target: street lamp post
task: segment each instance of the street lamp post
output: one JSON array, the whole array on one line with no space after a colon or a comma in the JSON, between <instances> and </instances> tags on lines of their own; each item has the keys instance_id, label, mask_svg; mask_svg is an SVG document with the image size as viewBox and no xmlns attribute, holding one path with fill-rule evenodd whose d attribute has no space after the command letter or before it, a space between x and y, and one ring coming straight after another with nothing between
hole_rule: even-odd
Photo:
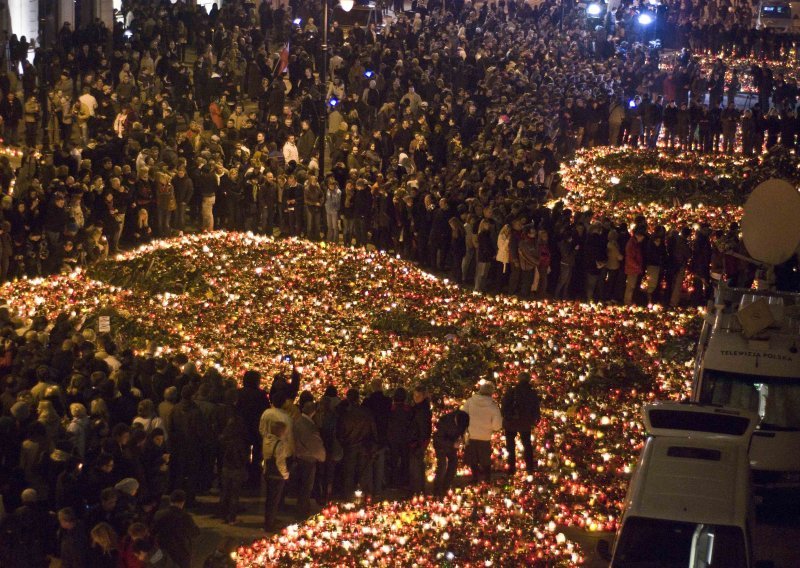
<instances>
[{"instance_id":1,"label":"street lamp post","mask_svg":"<svg viewBox=\"0 0 800 568\"><path fill-rule=\"evenodd\" d=\"M328 69L328 50L329 52L328 40L329 0L323 0L323 32L321 49L322 53L321 83L322 99L322 124L320 128L320 153L318 162L319 166L319 176L321 182L324 179L325 173L325 156L327 132L327 91ZM354 0L340 0L339 4L345 12L349 12L354 6Z\"/></svg>"}]
</instances>

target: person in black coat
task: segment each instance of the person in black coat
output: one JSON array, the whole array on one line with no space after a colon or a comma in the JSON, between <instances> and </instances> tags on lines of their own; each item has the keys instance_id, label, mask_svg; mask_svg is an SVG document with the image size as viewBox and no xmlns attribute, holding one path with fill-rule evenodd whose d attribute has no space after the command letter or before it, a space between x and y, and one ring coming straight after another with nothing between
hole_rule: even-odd
<instances>
[{"instance_id":1,"label":"person in black coat","mask_svg":"<svg viewBox=\"0 0 800 568\"><path fill-rule=\"evenodd\" d=\"M259 432L259 423L261 415L269 407L269 403L266 391L260 387L261 379L260 372L253 370L248 370L244 374L241 388L237 391L236 411L243 421L245 429L245 441L249 447L248 455L253 457L249 460L248 470L250 482L257 485L261 482L262 442Z\"/></svg>"},{"instance_id":2,"label":"person in black coat","mask_svg":"<svg viewBox=\"0 0 800 568\"><path fill-rule=\"evenodd\" d=\"M239 502L239 497L241 486L248 478L249 452L249 445L247 441L247 433L244 422L240 416L232 416L228 421L220 436L220 441L222 460L222 464L220 480L221 487L220 500L220 514L223 518L224 523L235 524Z\"/></svg>"},{"instance_id":3,"label":"person in black coat","mask_svg":"<svg viewBox=\"0 0 800 568\"><path fill-rule=\"evenodd\" d=\"M7 142L13 146L17 145L19 123L23 115L23 108L20 101L13 92L5 91L9 94L0 101L0 116L3 120L4 132L4 136Z\"/></svg>"},{"instance_id":4,"label":"person in black coat","mask_svg":"<svg viewBox=\"0 0 800 568\"><path fill-rule=\"evenodd\" d=\"M68 507L58 511L58 520L60 527L58 531L59 553L62 568L82 568L87 565L86 563L89 544L87 532L83 523L77 517L73 509Z\"/></svg>"},{"instance_id":5,"label":"person in black coat","mask_svg":"<svg viewBox=\"0 0 800 568\"><path fill-rule=\"evenodd\" d=\"M173 215L172 223L172 227L179 231L183 230L185 226L185 215L186 207L190 202L194 193L194 185L192 180L187 174L187 170L185 165L180 165L177 169L176 175L172 179L172 183L174 191L176 204L176 208Z\"/></svg>"},{"instance_id":6,"label":"person in black coat","mask_svg":"<svg viewBox=\"0 0 800 568\"><path fill-rule=\"evenodd\" d=\"M418 385L414 388L413 395L414 404L411 410L411 418L409 434L409 486L412 494L423 494L425 490L425 454L432 435L432 414L428 392L424 385Z\"/></svg>"},{"instance_id":7,"label":"person in black coat","mask_svg":"<svg viewBox=\"0 0 800 568\"><path fill-rule=\"evenodd\" d=\"M455 410L442 416L437 423L437 429L433 437L433 443L437 461L434 485L434 496L443 497L449 489L456 474L458 462L458 444L469 425L469 415L461 410Z\"/></svg>"},{"instance_id":8,"label":"person in black coat","mask_svg":"<svg viewBox=\"0 0 800 568\"><path fill-rule=\"evenodd\" d=\"M185 385L181 392L181 400L174 408L168 434L168 439L172 453L171 463L172 471L172 477L175 487L186 490L190 507L199 489L202 471L202 450L208 442L208 426L204 415L200 408L192 399L194 393L191 386Z\"/></svg>"},{"instance_id":9,"label":"person in black coat","mask_svg":"<svg viewBox=\"0 0 800 568\"><path fill-rule=\"evenodd\" d=\"M342 489L345 500L353 496L356 480L365 493L372 493L371 478L372 471L371 467L372 455L377 437L375 421L370 411L359 404L359 390L350 388L347 393L337 425L337 437L343 449L342 472Z\"/></svg>"},{"instance_id":10,"label":"person in black coat","mask_svg":"<svg viewBox=\"0 0 800 568\"><path fill-rule=\"evenodd\" d=\"M52 519L45 508L38 503L38 495L34 489L27 489L22 492L22 505L15 510L0 523L0 564L9 568L38 567L47 566L48 543L55 534L55 527Z\"/></svg>"},{"instance_id":11,"label":"person in black coat","mask_svg":"<svg viewBox=\"0 0 800 568\"><path fill-rule=\"evenodd\" d=\"M193 541L199 534L200 530L191 515L183 509L186 504L187 496L183 491L177 490L170 495L170 506L156 513L152 528L153 534L161 547L173 561L182 568L192 568L192 551Z\"/></svg>"},{"instance_id":12,"label":"person in black coat","mask_svg":"<svg viewBox=\"0 0 800 568\"><path fill-rule=\"evenodd\" d=\"M598 282L602 284L605 279L607 258L607 239L603 233L600 223L593 223L589 230L589 232L586 242L585 258L586 268L586 288L585 292L587 301L592 302L596 296L602 297L603 293L602 289L598 290Z\"/></svg>"},{"instance_id":13,"label":"person in black coat","mask_svg":"<svg viewBox=\"0 0 800 568\"><path fill-rule=\"evenodd\" d=\"M393 487L404 487L407 482L409 447L409 436L411 417L411 408L407 403L407 391L401 387L395 390L392 400L392 407L388 418L387 429L388 459L386 468L389 485Z\"/></svg>"},{"instance_id":14,"label":"person in black coat","mask_svg":"<svg viewBox=\"0 0 800 568\"><path fill-rule=\"evenodd\" d=\"M704 302L710 298L713 292L710 276L710 266L712 249L709 237L710 233L710 228L707 223L703 223L700 228L696 233L692 249L691 270L694 277L694 296L693 301L698 304Z\"/></svg>"},{"instance_id":15,"label":"person in black coat","mask_svg":"<svg viewBox=\"0 0 800 568\"><path fill-rule=\"evenodd\" d=\"M527 472L533 472L535 466L532 445L532 428L536 426L540 418L540 407L539 398L535 390L530 385L531 377L528 372L520 372L517 377L518 381L516 385L510 388L502 399L501 410L508 457L508 471L512 476L516 471L516 437L519 433L522 442Z\"/></svg>"},{"instance_id":16,"label":"person in black coat","mask_svg":"<svg viewBox=\"0 0 800 568\"><path fill-rule=\"evenodd\" d=\"M370 221L372 206L372 195L366 183L363 179L356 180L356 190L353 197L353 212L354 230L357 248L367 244L367 233L370 227Z\"/></svg>"},{"instance_id":17,"label":"person in black coat","mask_svg":"<svg viewBox=\"0 0 800 568\"><path fill-rule=\"evenodd\" d=\"M449 220L452 215L449 205L446 199L442 198L439 202L439 207L433 211L431 222L431 227L427 249L429 257L427 260L429 266L437 270L444 270L444 263L447 257L447 251L449 247L451 229L450 231Z\"/></svg>"},{"instance_id":18,"label":"person in black coat","mask_svg":"<svg viewBox=\"0 0 800 568\"><path fill-rule=\"evenodd\" d=\"M376 428L376 442L373 454L373 464L372 487L374 495L380 494L383 490L385 478L385 467L388 448L388 429L392 406L392 400L384 394L381 379L376 379L371 382L372 393L364 400L363 405L371 414L375 422Z\"/></svg>"}]
</instances>

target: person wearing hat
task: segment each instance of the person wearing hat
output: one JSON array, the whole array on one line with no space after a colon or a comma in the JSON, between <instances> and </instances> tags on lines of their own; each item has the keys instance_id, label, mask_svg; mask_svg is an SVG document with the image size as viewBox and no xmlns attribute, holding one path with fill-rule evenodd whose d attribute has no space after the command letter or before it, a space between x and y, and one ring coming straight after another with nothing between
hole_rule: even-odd
<instances>
[{"instance_id":1,"label":"person wearing hat","mask_svg":"<svg viewBox=\"0 0 800 568\"><path fill-rule=\"evenodd\" d=\"M517 384L508 389L502 399L502 424L504 431L506 442L508 466L508 471L512 476L516 471L516 438L519 433L522 443L526 468L529 473L534 471L534 462L531 432L540 419L540 406L538 394L531 386L531 374L523 371L517 375Z\"/></svg>"},{"instance_id":2,"label":"person wearing hat","mask_svg":"<svg viewBox=\"0 0 800 568\"><path fill-rule=\"evenodd\" d=\"M473 471L473 478L477 480L482 479L488 482L491 480L491 440L493 433L500 430L502 425L502 418L499 406L493 399L495 387L491 381L482 381L479 386L478 391L465 401L461 408L469 417L468 436L469 440L465 453L465 460Z\"/></svg>"}]
</instances>

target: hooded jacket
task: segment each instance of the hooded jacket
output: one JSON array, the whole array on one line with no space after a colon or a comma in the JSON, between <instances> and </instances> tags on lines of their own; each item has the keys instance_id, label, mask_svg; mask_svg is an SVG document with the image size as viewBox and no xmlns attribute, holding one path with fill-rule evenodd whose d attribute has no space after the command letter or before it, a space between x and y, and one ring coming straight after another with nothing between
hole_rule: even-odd
<instances>
[{"instance_id":1,"label":"hooded jacket","mask_svg":"<svg viewBox=\"0 0 800 568\"><path fill-rule=\"evenodd\" d=\"M461 409L469 415L469 424L468 431L470 439L475 440L486 441L491 440L493 432L500 430L502 425L502 418L499 406L491 396L477 393L471 396L464 404Z\"/></svg>"}]
</instances>

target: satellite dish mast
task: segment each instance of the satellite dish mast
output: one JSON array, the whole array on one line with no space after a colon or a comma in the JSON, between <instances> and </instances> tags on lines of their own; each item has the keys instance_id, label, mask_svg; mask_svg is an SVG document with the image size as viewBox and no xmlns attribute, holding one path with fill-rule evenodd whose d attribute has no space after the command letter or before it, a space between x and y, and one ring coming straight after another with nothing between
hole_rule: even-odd
<instances>
[{"instance_id":1,"label":"satellite dish mast","mask_svg":"<svg viewBox=\"0 0 800 568\"><path fill-rule=\"evenodd\" d=\"M744 207L744 213L741 226L745 247L752 260L761 265L757 273L757 289L768 288L774 283L774 266L785 262L800 250L800 192L791 184L784 180L773 178L761 183L753 190Z\"/></svg>"}]
</instances>

